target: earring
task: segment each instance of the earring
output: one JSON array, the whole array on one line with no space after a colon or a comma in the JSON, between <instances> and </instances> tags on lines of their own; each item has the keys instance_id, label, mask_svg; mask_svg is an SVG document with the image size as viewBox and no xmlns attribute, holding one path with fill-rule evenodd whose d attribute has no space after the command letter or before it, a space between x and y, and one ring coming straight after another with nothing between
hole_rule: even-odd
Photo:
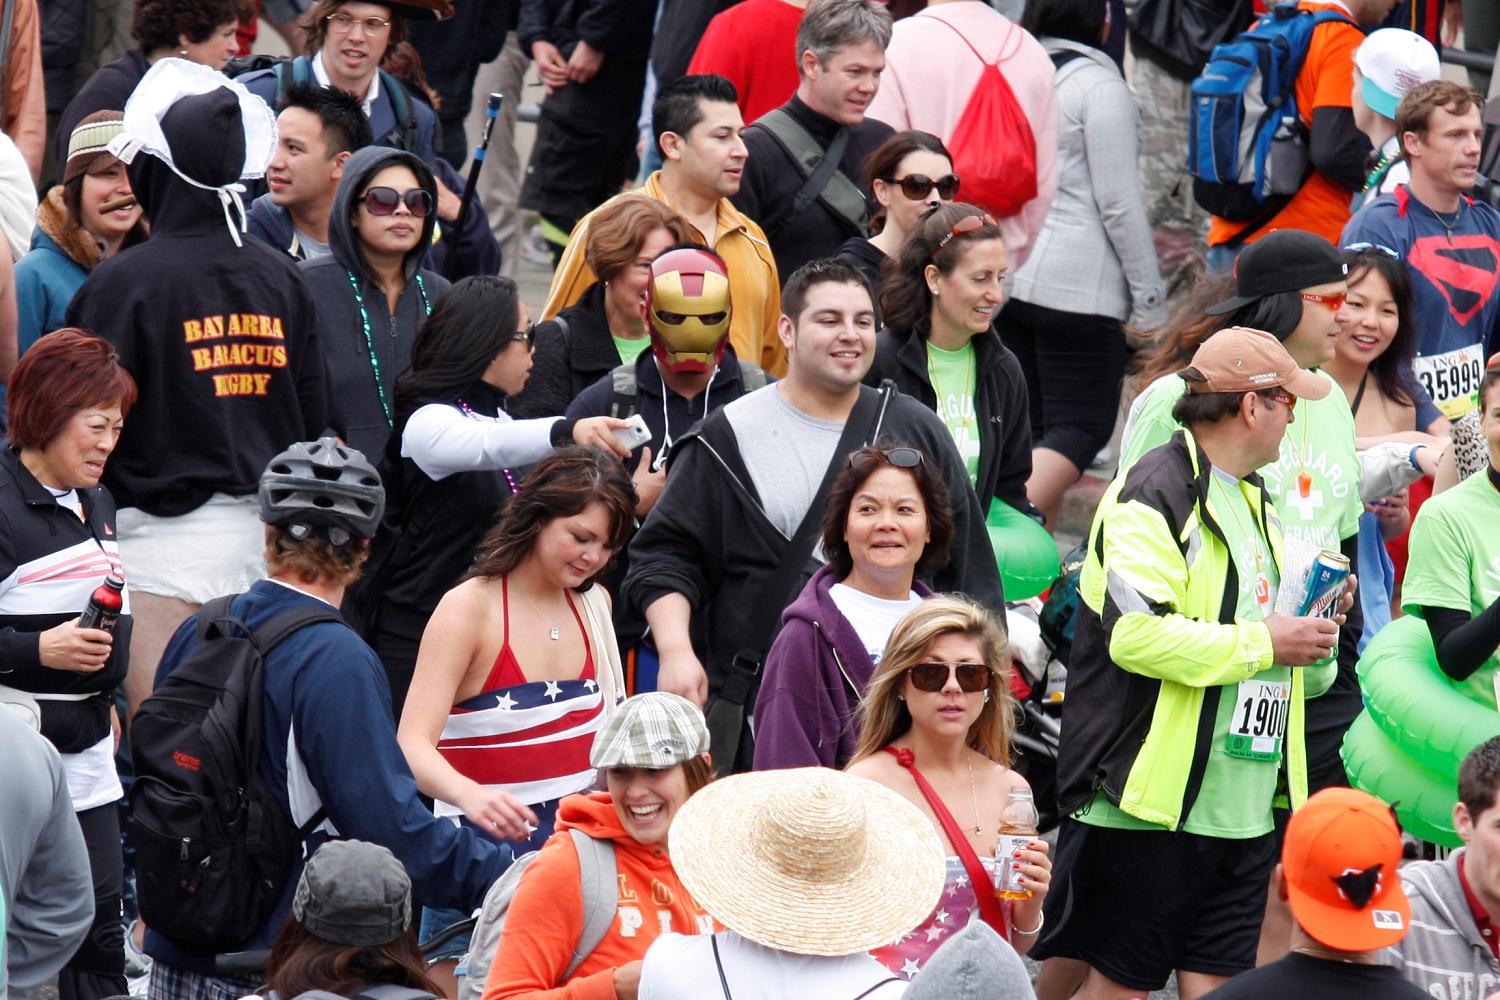
<instances>
[{"instance_id":1,"label":"earring","mask_svg":"<svg viewBox=\"0 0 1500 1000\"><path fill-rule=\"evenodd\" d=\"M940 296L940 288L935 288L931 290L934 297Z\"/></svg>"},{"instance_id":2,"label":"earring","mask_svg":"<svg viewBox=\"0 0 1500 1000\"><path fill-rule=\"evenodd\" d=\"M185 57L189 55L188 50L184 48L179 50L179 55Z\"/></svg>"},{"instance_id":3,"label":"earring","mask_svg":"<svg viewBox=\"0 0 1500 1000\"><path fill-rule=\"evenodd\" d=\"M898 694L896 697L898 701L904 702L906 700L903 694Z\"/></svg>"},{"instance_id":4,"label":"earring","mask_svg":"<svg viewBox=\"0 0 1500 1000\"><path fill-rule=\"evenodd\" d=\"M983 703L989 703L990 699L990 692L986 691L983 699Z\"/></svg>"}]
</instances>

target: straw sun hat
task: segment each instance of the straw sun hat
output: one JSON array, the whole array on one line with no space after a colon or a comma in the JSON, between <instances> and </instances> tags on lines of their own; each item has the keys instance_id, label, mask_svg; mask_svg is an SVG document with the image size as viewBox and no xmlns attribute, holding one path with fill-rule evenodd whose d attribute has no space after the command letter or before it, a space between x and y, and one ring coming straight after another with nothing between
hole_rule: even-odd
<instances>
[{"instance_id":1,"label":"straw sun hat","mask_svg":"<svg viewBox=\"0 0 1500 1000\"><path fill-rule=\"evenodd\" d=\"M688 799L673 819L669 845L675 870L696 901L729 929L763 946L803 955L843 956L890 944L924 920L939 903L945 880L944 849L929 820L912 804L877 782L829 769L813 767L739 774L714 781Z\"/></svg>"}]
</instances>

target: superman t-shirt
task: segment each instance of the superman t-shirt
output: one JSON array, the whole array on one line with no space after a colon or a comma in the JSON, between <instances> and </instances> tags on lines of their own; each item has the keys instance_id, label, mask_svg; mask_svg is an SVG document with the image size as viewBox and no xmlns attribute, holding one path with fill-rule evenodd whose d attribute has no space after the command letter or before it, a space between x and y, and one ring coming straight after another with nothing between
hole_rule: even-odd
<instances>
[{"instance_id":1,"label":"superman t-shirt","mask_svg":"<svg viewBox=\"0 0 1500 1000\"><path fill-rule=\"evenodd\" d=\"M1477 407L1477 391L1485 360L1496 348L1500 301L1500 213L1485 203L1462 199L1458 212L1439 215L1412 196L1404 185L1369 204L1350 221L1343 234L1343 245L1366 242L1395 249L1407 265L1413 291L1413 316L1418 336L1418 356L1413 365L1415 375L1445 415L1454 420Z\"/></svg>"}]
</instances>

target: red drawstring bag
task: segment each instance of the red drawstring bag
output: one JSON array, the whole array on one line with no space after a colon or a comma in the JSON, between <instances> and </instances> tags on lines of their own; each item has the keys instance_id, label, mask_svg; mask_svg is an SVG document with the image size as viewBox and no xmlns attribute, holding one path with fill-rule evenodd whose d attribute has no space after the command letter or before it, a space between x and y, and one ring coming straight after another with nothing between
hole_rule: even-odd
<instances>
[{"instance_id":1,"label":"red drawstring bag","mask_svg":"<svg viewBox=\"0 0 1500 1000\"><path fill-rule=\"evenodd\" d=\"M960 37L984 67L962 114L946 144L953 158L954 171L960 178L962 200L980 206L997 218L1012 216L1037 195L1037 163L1035 139L1027 118L999 67L1001 57L989 63L958 29L944 19L927 14L932 20L942 23Z\"/></svg>"}]
</instances>

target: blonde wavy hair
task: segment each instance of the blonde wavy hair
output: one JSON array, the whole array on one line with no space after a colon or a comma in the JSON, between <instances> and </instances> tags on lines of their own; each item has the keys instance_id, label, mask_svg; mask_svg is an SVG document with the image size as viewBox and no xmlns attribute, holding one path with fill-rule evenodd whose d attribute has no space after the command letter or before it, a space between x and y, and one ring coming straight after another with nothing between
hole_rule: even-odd
<instances>
[{"instance_id":1,"label":"blonde wavy hair","mask_svg":"<svg viewBox=\"0 0 1500 1000\"><path fill-rule=\"evenodd\" d=\"M900 697L907 670L924 661L931 644L944 635L956 634L976 640L991 671L987 702L968 732L967 746L1003 766L1010 767L1012 738L1015 722L1015 704L1010 689L1010 659L1007 641L999 623L989 611L965 598L941 595L923 602L901 619L890 635L882 658L855 713L861 737L849 763L871 756L911 729L912 719L904 700Z\"/></svg>"}]
</instances>

